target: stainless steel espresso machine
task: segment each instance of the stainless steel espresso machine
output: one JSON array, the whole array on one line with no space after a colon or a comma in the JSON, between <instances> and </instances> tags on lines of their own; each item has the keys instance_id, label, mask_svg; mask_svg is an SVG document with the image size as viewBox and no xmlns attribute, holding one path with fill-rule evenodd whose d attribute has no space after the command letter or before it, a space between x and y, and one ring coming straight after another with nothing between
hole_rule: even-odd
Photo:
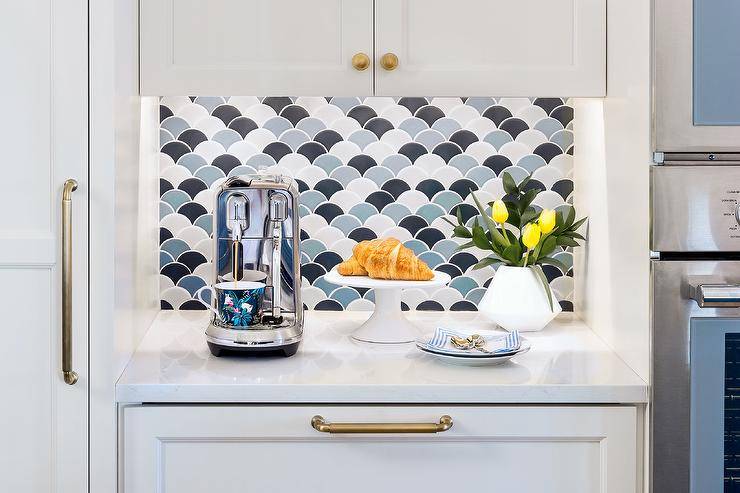
<instances>
[{"instance_id":1,"label":"stainless steel espresso machine","mask_svg":"<svg viewBox=\"0 0 740 493\"><path fill-rule=\"evenodd\" d=\"M207 342L212 354L217 357L227 352L256 353L270 353L287 356L295 354L301 341L303 322L303 307L300 297L300 231L298 221L298 189L293 179L277 175L245 175L228 178L216 191L215 198L213 236L214 246L213 267L213 284L243 281L260 281L265 285L257 314L248 326L235 327L214 316L206 331Z\"/></svg>"}]
</instances>

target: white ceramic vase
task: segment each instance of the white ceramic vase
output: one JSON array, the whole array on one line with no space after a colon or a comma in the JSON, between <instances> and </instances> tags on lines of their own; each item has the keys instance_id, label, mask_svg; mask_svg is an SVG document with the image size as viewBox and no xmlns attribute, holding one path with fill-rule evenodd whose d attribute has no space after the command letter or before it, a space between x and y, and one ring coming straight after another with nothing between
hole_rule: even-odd
<instances>
[{"instance_id":1,"label":"white ceramic vase","mask_svg":"<svg viewBox=\"0 0 740 493\"><path fill-rule=\"evenodd\" d=\"M540 331L563 310L553 292L553 310L550 309L547 294L541 280L533 270L527 267L499 266L486 293L478 304L478 311L506 330L511 331L517 330L523 332Z\"/></svg>"}]
</instances>

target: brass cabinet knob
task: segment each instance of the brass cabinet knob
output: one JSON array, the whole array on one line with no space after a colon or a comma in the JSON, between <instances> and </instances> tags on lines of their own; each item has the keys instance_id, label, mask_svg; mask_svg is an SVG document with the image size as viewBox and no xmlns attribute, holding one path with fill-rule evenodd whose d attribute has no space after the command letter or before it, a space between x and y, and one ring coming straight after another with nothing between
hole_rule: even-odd
<instances>
[{"instance_id":1,"label":"brass cabinet knob","mask_svg":"<svg viewBox=\"0 0 740 493\"><path fill-rule=\"evenodd\" d=\"M368 55L364 53L356 53L352 58L352 65L355 70L359 71L363 71L367 69L370 65L370 59Z\"/></svg>"},{"instance_id":2,"label":"brass cabinet knob","mask_svg":"<svg viewBox=\"0 0 740 493\"><path fill-rule=\"evenodd\" d=\"M380 62L382 68L388 71L394 70L398 67L399 61L398 57L393 53L386 53L381 57Z\"/></svg>"}]
</instances>

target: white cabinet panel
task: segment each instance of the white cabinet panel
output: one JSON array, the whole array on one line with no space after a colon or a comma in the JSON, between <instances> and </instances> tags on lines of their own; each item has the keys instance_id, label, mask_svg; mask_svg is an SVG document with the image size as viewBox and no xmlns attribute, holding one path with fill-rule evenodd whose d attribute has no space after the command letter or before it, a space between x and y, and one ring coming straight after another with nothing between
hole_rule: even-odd
<instances>
[{"instance_id":1,"label":"white cabinet panel","mask_svg":"<svg viewBox=\"0 0 740 493\"><path fill-rule=\"evenodd\" d=\"M4 342L0 346L0 372L4 376L0 415L0 492L37 492L74 493L87 490L88 464L88 434L87 301L87 159L88 1L51 2L47 0L27 0L4 5L4 15L0 16L0 57L5 77L0 78L0 91L4 96L0 132L3 151L3 192L0 196L0 309ZM71 270L74 287L71 298L72 368L80 377L75 385L65 384L61 369L61 204L63 183L72 177L80 184L73 196Z\"/></svg>"},{"instance_id":2,"label":"white cabinet panel","mask_svg":"<svg viewBox=\"0 0 740 493\"><path fill-rule=\"evenodd\" d=\"M420 491L436 493L484 491L486 483L494 491L569 493L624 493L636 491L636 412L634 407L328 407L317 406L279 407L212 406L146 407L137 406L124 408L123 441L123 481L125 493L162 492L192 493L206 491L215 493L274 492L337 492ZM442 415L450 414L455 422L451 430L436 434L331 435L314 430L309 422L316 413L333 422L437 422Z\"/></svg>"},{"instance_id":3,"label":"white cabinet panel","mask_svg":"<svg viewBox=\"0 0 740 493\"><path fill-rule=\"evenodd\" d=\"M392 71L376 68L376 94L397 96L410 94L445 95L562 96L605 96L605 35L606 29L605 0L456 0L376 0L375 53L377 61L386 53L395 53L399 59L398 68Z\"/></svg>"},{"instance_id":4,"label":"white cabinet panel","mask_svg":"<svg viewBox=\"0 0 740 493\"><path fill-rule=\"evenodd\" d=\"M219 94L294 95L343 95L372 94L372 68L357 72L351 65L352 55L362 52L372 56L373 0L319 0L308 2L300 0L141 0L141 93L145 95Z\"/></svg>"}]
</instances>

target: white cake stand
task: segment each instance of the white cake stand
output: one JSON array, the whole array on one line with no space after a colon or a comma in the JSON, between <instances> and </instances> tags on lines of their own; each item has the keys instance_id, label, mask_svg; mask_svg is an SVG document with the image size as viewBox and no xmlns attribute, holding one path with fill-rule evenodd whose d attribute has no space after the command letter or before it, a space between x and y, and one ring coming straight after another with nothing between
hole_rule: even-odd
<instances>
[{"instance_id":1,"label":"white cake stand","mask_svg":"<svg viewBox=\"0 0 740 493\"><path fill-rule=\"evenodd\" d=\"M375 309L370 318L353 333L352 338L365 342L385 344L396 344L414 342L419 335L419 331L414 324L408 321L401 309L401 290L407 288L429 288L443 286L450 282L451 277L443 272L435 272L434 278L428 281L379 280L364 276L344 276L338 273L336 267L323 277L328 282L342 286L366 288L373 288L375 297Z\"/></svg>"}]
</instances>

